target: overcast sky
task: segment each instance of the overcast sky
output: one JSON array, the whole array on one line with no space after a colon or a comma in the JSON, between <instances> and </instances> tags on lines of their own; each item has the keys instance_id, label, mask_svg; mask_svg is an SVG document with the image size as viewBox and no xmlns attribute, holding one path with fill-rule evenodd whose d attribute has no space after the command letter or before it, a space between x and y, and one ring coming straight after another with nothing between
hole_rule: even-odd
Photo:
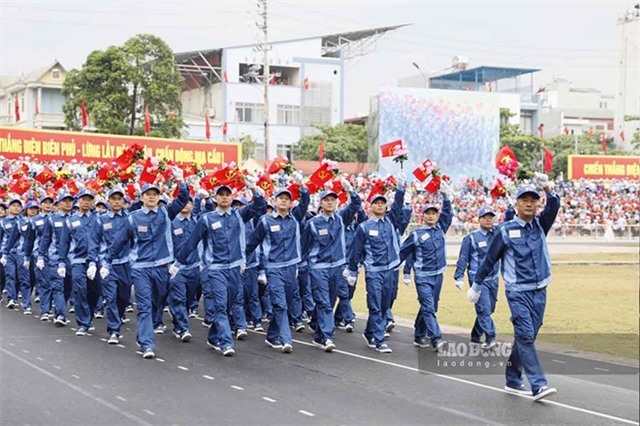
<instances>
[{"instance_id":1,"label":"overcast sky","mask_svg":"<svg viewBox=\"0 0 640 426\"><path fill-rule=\"evenodd\" d=\"M628 1L571 2L471 1L466 2L448 1L283 1L269 0L270 39L278 40L328 34L399 24L412 24L384 36L363 56L351 60L347 67L347 116L367 114L370 95L383 86L395 85L399 78L417 73L411 62L416 62L426 73L447 68L456 54L468 57L470 67L485 65L536 68L543 70L534 76L534 87L546 83L555 75L565 76L577 86L588 86L613 94L616 86L619 47L616 19L636 2ZM254 43L261 39L254 23L258 20L256 2L248 0L226 1L103 1L91 0L57 1L0 0L0 75L17 75L43 67L57 59L68 69L80 67L91 51L122 44L134 34L151 33L163 38L175 52Z\"/></svg>"}]
</instances>

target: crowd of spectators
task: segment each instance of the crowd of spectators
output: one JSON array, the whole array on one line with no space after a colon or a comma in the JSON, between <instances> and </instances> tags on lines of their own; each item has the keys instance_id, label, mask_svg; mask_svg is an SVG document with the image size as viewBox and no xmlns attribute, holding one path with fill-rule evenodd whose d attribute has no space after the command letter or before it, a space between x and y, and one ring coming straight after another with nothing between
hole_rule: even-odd
<instances>
[{"instance_id":1,"label":"crowd of spectators","mask_svg":"<svg viewBox=\"0 0 640 426\"><path fill-rule=\"evenodd\" d=\"M640 180L585 180L557 181L556 191L562 198L562 206L555 223L551 235L578 235L582 236L600 234L610 227L616 236L638 236L640 232ZM490 183L481 179L467 178L453 183L454 190L452 197L454 215L450 233L454 235L464 235L471 230L476 229L478 223L477 212L483 206L489 204L494 208L500 221L504 212L511 200L507 198L494 199L490 193ZM57 172L66 171L76 178L79 183L95 178L101 164L86 164L82 161L73 160L70 162L58 161L45 162L27 157L11 160L0 157L0 166L2 170L0 185L7 189L15 171L27 164L29 171L25 174L32 178L39 174L45 166ZM409 191L411 204L415 213L413 221L419 224L422 205L440 201L424 189L420 182L413 182ZM357 174L348 177L365 198L374 180L380 178L374 174L370 175ZM284 184L287 179L281 176L274 181Z\"/></svg>"}]
</instances>

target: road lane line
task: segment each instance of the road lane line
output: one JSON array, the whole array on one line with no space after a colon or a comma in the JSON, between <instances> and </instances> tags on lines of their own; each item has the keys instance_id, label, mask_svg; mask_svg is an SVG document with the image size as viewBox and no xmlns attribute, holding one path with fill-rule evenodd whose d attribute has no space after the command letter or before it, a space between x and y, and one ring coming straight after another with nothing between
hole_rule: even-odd
<instances>
[{"instance_id":1,"label":"road lane line","mask_svg":"<svg viewBox=\"0 0 640 426\"><path fill-rule=\"evenodd\" d=\"M177 366L177 368L183 370L183 371L187 371L190 369L186 368L188 367L180 366L181 365Z\"/></svg>"},{"instance_id":2,"label":"road lane line","mask_svg":"<svg viewBox=\"0 0 640 426\"><path fill-rule=\"evenodd\" d=\"M313 417L316 415L312 413L304 410L298 410L299 412L300 413L307 416L312 417Z\"/></svg>"},{"instance_id":3,"label":"road lane line","mask_svg":"<svg viewBox=\"0 0 640 426\"><path fill-rule=\"evenodd\" d=\"M268 402L274 403L277 402L276 400L268 397L262 397L262 399Z\"/></svg>"},{"instance_id":4,"label":"road lane line","mask_svg":"<svg viewBox=\"0 0 640 426\"><path fill-rule=\"evenodd\" d=\"M230 387L237 390L242 391L245 389L239 386L233 385L230 386Z\"/></svg>"},{"instance_id":5,"label":"road lane line","mask_svg":"<svg viewBox=\"0 0 640 426\"><path fill-rule=\"evenodd\" d=\"M125 417L136 424L147 426L151 426L151 424L130 413L129 413L101 398L96 396L80 387L69 382L42 368L0 347L1 351L28 366L50 378L72 389L86 397L91 399L105 407Z\"/></svg>"},{"instance_id":6,"label":"road lane line","mask_svg":"<svg viewBox=\"0 0 640 426\"><path fill-rule=\"evenodd\" d=\"M127 400L121 396L117 395L116 394L116 399L120 400L121 401L126 402Z\"/></svg>"},{"instance_id":7,"label":"road lane line","mask_svg":"<svg viewBox=\"0 0 640 426\"><path fill-rule=\"evenodd\" d=\"M155 416L155 413L149 410L148 410L144 409L146 410L142 410L146 413L152 416Z\"/></svg>"},{"instance_id":8,"label":"road lane line","mask_svg":"<svg viewBox=\"0 0 640 426\"><path fill-rule=\"evenodd\" d=\"M214 377L212 377L208 375L203 375L202 377L209 380L214 380Z\"/></svg>"}]
</instances>

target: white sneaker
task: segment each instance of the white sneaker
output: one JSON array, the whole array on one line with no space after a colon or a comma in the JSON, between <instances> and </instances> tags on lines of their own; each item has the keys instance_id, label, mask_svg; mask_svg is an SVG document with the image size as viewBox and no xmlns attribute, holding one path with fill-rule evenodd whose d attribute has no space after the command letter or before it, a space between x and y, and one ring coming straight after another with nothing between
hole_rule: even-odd
<instances>
[{"instance_id":1,"label":"white sneaker","mask_svg":"<svg viewBox=\"0 0 640 426\"><path fill-rule=\"evenodd\" d=\"M514 387L507 385L505 385L504 389L509 392L511 393L530 396L532 395L531 391L527 389L525 385L523 384L522 384L518 387Z\"/></svg>"},{"instance_id":2,"label":"white sneaker","mask_svg":"<svg viewBox=\"0 0 640 426\"><path fill-rule=\"evenodd\" d=\"M329 339L328 338L325 342L324 347L324 351L329 353L333 351L336 347L336 345Z\"/></svg>"},{"instance_id":3,"label":"white sneaker","mask_svg":"<svg viewBox=\"0 0 640 426\"><path fill-rule=\"evenodd\" d=\"M111 345L115 345L119 343L119 337L117 333L112 333L110 336L110 337L107 342L107 343Z\"/></svg>"},{"instance_id":4,"label":"white sneaker","mask_svg":"<svg viewBox=\"0 0 640 426\"><path fill-rule=\"evenodd\" d=\"M282 352L285 353L292 353L293 349L292 345L289 343L284 343L282 347Z\"/></svg>"},{"instance_id":5,"label":"white sneaker","mask_svg":"<svg viewBox=\"0 0 640 426\"><path fill-rule=\"evenodd\" d=\"M227 348L222 351L222 355L226 357L232 357L235 355L235 351L233 348L229 347L230 348Z\"/></svg>"},{"instance_id":6,"label":"white sneaker","mask_svg":"<svg viewBox=\"0 0 640 426\"><path fill-rule=\"evenodd\" d=\"M246 339L248 336L247 331L243 329L239 329L236 333L236 339L239 340L246 340Z\"/></svg>"},{"instance_id":7,"label":"white sneaker","mask_svg":"<svg viewBox=\"0 0 640 426\"><path fill-rule=\"evenodd\" d=\"M156 356L153 350L149 349L146 350L145 350L142 356L145 359L152 359Z\"/></svg>"},{"instance_id":8,"label":"white sneaker","mask_svg":"<svg viewBox=\"0 0 640 426\"><path fill-rule=\"evenodd\" d=\"M544 386L540 388L539 388L537 392L533 395L533 399L534 401L538 401L549 396L554 394L557 393L557 389L552 387Z\"/></svg>"}]
</instances>

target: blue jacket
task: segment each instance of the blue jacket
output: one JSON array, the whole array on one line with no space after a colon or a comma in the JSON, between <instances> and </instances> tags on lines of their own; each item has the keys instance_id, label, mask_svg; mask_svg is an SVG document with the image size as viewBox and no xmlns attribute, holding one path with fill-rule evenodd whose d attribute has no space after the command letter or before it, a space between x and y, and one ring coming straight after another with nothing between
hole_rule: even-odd
<instances>
[{"instance_id":1,"label":"blue jacket","mask_svg":"<svg viewBox=\"0 0 640 426\"><path fill-rule=\"evenodd\" d=\"M307 221L302 234L302 240L301 247L303 255L303 260L306 260L310 269L315 269L330 268L346 264L348 249L345 234L345 230L346 224L351 224L357 213L361 208L361 201L357 193L353 192L350 194L351 202L346 207L338 211L331 217L321 213Z\"/></svg>"},{"instance_id":2,"label":"blue jacket","mask_svg":"<svg viewBox=\"0 0 640 426\"><path fill-rule=\"evenodd\" d=\"M408 236L403 243L400 250L400 258L401 262L410 257L410 261L414 269L416 277L425 276L432 276L442 274L446 269L446 248L445 235L451 225L452 215L451 201L445 196L443 199L443 204L438 222L432 227L423 227L413 231Z\"/></svg>"},{"instance_id":3,"label":"blue jacket","mask_svg":"<svg viewBox=\"0 0 640 426\"><path fill-rule=\"evenodd\" d=\"M468 234L463 238L454 275L455 281L463 280L465 269L468 273L469 284L474 283L476 274L479 268L483 263L488 251L488 249L495 235L500 232L498 227L494 227L487 231L480 229L474 231ZM491 280L497 280L499 271L499 263L496 263L492 272L486 279Z\"/></svg>"},{"instance_id":4,"label":"blue jacket","mask_svg":"<svg viewBox=\"0 0 640 426\"><path fill-rule=\"evenodd\" d=\"M94 212L88 212L84 214L78 212L67 218L58 242L59 263L59 267L64 267L66 263L62 260L69 258L71 264L84 264L88 262L89 242L90 235L95 231L97 216Z\"/></svg>"},{"instance_id":5,"label":"blue jacket","mask_svg":"<svg viewBox=\"0 0 640 426\"><path fill-rule=\"evenodd\" d=\"M197 253L198 245L203 241L201 261L205 268L212 269L227 269L236 267L246 263L245 251L246 241L246 234L245 223L266 211L266 202L263 196L255 195L252 203L240 209L234 208L224 212L218 209L212 212L206 213L200 218L188 239L177 253L178 266L189 265L193 251Z\"/></svg>"},{"instance_id":6,"label":"blue jacket","mask_svg":"<svg viewBox=\"0 0 640 426\"><path fill-rule=\"evenodd\" d=\"M141 208L130 213L124 226L119 231L113 244L106 254L103 262L107 265L111 265L114 259L120 258L122 252L127 245L131 245L129 259L133 269L148 268L165 265L174 261L173 241L171 235L171 222L185 206L189 199L189 193L186 184L180 184L178 197L167 206L158 206L153 209Z\"/></svg>"},{"instance_id":7,"label":"blue jacket","mask_svg":"<svg viewBox=\"0 0 640 426\"><path fill-rule=\"evenodd\" d=\"M40 213L29 220L29 228L26 236L25 247L25 256L30 257L33 253L38 251L40 243L48 218L52 213L42 214L44 213Z\"/></svg>"},{"instance_id":8,"label":"blue jacket","mask_svg":"<svg viewBox=\"0 0 640 426\"><path fill-rule=\"evenodd\" d=\"M66 220L70 215L58 212L53 214L49 215L45 223L38 249L38 259L42 258L43 260L54 263L58 263L59 257L59 253L58 248L63 228L64 229ZM69 259L65 259L66 262Z\"/></svg>"},{"instance_id":9,"label":"blue jacket","mask_svg":"<svg viewBox=\"0 0 640 426\"><path fill-rule=\"evenodd\" d=\"M300 203L284 216L280 216L275 210L271 215L266 214L261 217L246 246L247 255L253 252L257 247L261 245L261 261L264 269L284 267L299 264L302 259L301 252L300 223L304 220L310 201L309 191L303 187L300 191Z\"/></svg>"},{"instance_id":10,"label":"blue jacket","mask_svg":"<svg viewBox=\"0 0 640 426\"><path fill-rule=\"evenodd\" d=\"M108 252L115 241L119 231L127 226L128 212L123 209L117 214L111 211L97 217L96 221L94 225L94 229L89 238L89 243L88 258L90 263L98 263L103 267L109 267L105 260ZM121 252L115 256L111 261L111 265L124 264L129 262L130 245L125 244Z\"/></svg>"},{"instance_id":11,"label":"blue jacket","mask_svg":"<svg viewBox=\"0 0 640 426\"><path fill-rule=\"evenodd\" d=\"M3 256L6 256L10 254L20 255L20 256L24 255L25 242L29 227L29 223L27 219L22 216L15 216L7 215L0 223L0 228L3 230L0 239L2 241L0 250Z\"/></svg>"},{"instance_id":12,"label":"blue jacket","mask_svg":"<svg viewBox=\"0 0 640 426\"><path fill-rule=\"evenodd\" d=\"M174 253L177 255L184 246L190 236L198 223L198 220L192 215L185 217L179 214L172 222L172 234L174 249ZM201 246L190 252L185 261L185 269L189 269L198 266L200 263L200 252Z\"/></svg>"},{"instance_id":13,"label":"blue jacket","mask_svg":"<svg viewBox=\"0 0 640 426\"><path fill-rule=\"evenodd\" d=\"M353 242L352 252L348 262L349 271L352 276L356 276L359 263L365 265L365 271L372 272L388 271L400 265L399 250L399 230L402 226L402 211L404 196L404 188L398 187L395 192L394 201L389 211L381 219L373 218L368 220L359 225Z\"/></svg>"},{"instance_id":14,"label":"blue jacket","mask_svg":"<svg viewBox=\"0 0 640 426\"><path fill-rule=\"evenodd\" d=\"M547 202L541 215L537 216L528 224L518 217L499 226L499 233L492 240L484 261L478 271L472 286L476 291L480 291L483 281L492 274L498 261L502 259L502 274L505 284L505 289L515 291L527 291L546 287L551 282L551 263L546 240L546 236L555 221L560 205L560 197L554 193L547 193Z\"/></svg>"}]
</instances>

